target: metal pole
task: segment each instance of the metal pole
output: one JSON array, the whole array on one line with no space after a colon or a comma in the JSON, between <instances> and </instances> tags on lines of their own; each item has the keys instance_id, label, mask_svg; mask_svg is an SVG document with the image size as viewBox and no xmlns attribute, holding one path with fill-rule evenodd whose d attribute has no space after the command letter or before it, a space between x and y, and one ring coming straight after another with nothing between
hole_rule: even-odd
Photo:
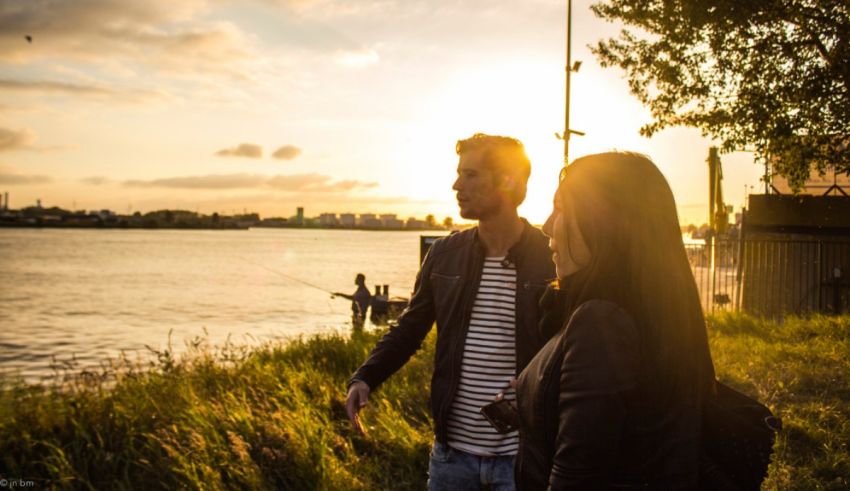
<instances>
[{"instance_id":1,"label":"metal pole","mask_svg":"<svg viewBox=\"0 0 850 491\"><path fill-rule=\"evenodd\" d=\"M737 283L736 288L736 310L741 311L743 303L742 297L745 262L746 261L745 250L746 245L745 238L746 230L747 210L745 207L742 211L742 215L739 233L738 254L738 260L736 274L736 279Z\"/></svg>"},{"instance_id":2,"label":"metal pole","mask_svg":"<svg viewBox=\"0 0 850 491\"><path fill-rule=\"evenodd\" d=\"M570 129L570 87L572 66L571 53L571 0L567 0L567 22L566 45L566 79L565 102L565 123L563 136L564 146L564 165L569 165L569 151Z\"/></svg>"},{"instance_id":3,"label":"metal pole","mask_svg":"<svg viewBox=\"0 0 850 491\"><path fill-rule=\"evenodd\" d=\"M769 160L769 156L764 158L765 160L765 173L763 177L764 182L765 186L764 194L770 194L771 180L770 164Z\"/></svg>"}]
</instances>

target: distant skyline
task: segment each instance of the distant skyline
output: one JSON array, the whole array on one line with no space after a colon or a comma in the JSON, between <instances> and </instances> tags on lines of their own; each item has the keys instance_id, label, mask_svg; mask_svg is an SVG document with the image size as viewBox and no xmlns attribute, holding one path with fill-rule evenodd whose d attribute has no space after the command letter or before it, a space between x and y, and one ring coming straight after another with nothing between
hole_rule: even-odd
<instances>
[{"instance_id":1,"label":"distant skyline","mask_svg":"<svg viewBox=\"0 0 850 491\"><path fill-rule=\"evenodd\" d=\"M169 208L225 213L247 209L265 216L290 216L298 205L317 215L324 212L396 213L400 216L450 216L460 223L451 187L456 169L455 141L479 131L514 136L525 142L533 167L528 196L519 211L533 222L542 223L548 214L562 159L562 143L552 135L563 130L565 3L560 1L338 0L211 0L116 2L107 0L5 1L0 8L0 192L8 191L15 209L42 199L44 207L109 208L121 213ZM621 71L601 68L586 46L618 32L620 27L597 20L588 9L590 2L573 1L573 59L584 62L573 78L572 126L588 135L571 139L572 157L613 149L645 152L660 166L674 190L682 223L707 222L707 155L710 142L691 129L672 129L646 140L637 133L650 114L630 95ZM762 170L750 153L723 155L725 199L738 210L749 185L759 190Z\"/></svg>"}]
</instances>

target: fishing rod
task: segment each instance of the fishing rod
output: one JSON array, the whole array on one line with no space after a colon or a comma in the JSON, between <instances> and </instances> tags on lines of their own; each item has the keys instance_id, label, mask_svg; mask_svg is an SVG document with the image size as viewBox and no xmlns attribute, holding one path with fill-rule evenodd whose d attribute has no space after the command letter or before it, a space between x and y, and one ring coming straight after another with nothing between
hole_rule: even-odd
<instances>
[{"instance_id":1,"label":"fishing rod","mask_svg":"<svg viewBox=\"0 0 850 491\"><path fill-rule=\"evenodd\" d=\"M321 291L335 296L335 292L329 290L288 274L279 271L268 267L264 265L251 261L245 258L240 256L239 258L244 261L266 270L288 279L304 285Z\"/></svg>"}]
</instances>

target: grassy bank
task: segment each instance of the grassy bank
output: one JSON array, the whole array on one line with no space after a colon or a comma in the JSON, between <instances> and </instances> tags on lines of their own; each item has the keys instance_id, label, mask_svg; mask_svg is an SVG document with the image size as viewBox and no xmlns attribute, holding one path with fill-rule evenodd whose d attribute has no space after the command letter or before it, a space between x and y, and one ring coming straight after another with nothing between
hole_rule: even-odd
<instances>
[{"instance_id":1,"label":"grassy bank","mask_svg":"<svg viewBox=\"0 0 850 491\"><path fill-rule=\"evenodd\" d=\"M280 347L204 349L202 345L178 361L166 350L153 367L118 362L96 373L88 373L61 387L32 387L5 381L0 402L0 478L29 479L41 486L85 488L320 489L423 489L431 437L427 402L433 342L374 396L364 418L370 432L364 437L354 435L345 417L343 388L350 372L363 360L378 336L372 332L348 337L334 335L308 339ZM737 315L710 319L711 343L720 378L769 404L785 423L765 489L848 489L850 480L850 317L790 320L781 325Z\"/></svg>"},{"instance_id":2,"label":"grassy bank","mask_svg":"<svg viewBox=\"0 0 850 491\"><path fill-rule=\"evenodd\" d=\"M776 442L774 460L762 489L773 490L800 489L850 490L850 366L850 316L836 318L818 317L807 319L788 319L781 325L740 315L715 315L709 319L710 341L718 378L756 398L770 407L783 420L783 431Z\"/></svg>"}]
</instances>

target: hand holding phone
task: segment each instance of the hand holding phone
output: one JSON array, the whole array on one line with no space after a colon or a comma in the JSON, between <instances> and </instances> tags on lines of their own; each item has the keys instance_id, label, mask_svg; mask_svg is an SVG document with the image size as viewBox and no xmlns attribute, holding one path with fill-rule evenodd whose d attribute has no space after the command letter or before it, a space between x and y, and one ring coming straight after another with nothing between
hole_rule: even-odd
<instances>
[{"instance_id":1,"label":"hand holding phone","mask_svg":"<svg viewBox=\"0 0 850 491\"><path fill-rule=\"evenodd\" d=\"M518 429L519 423L519 419L517 410L513 403L506 399L502 398L480 408L480 412L497 431L502 434L509 433Z\"/></svg>"}]
</instances>

